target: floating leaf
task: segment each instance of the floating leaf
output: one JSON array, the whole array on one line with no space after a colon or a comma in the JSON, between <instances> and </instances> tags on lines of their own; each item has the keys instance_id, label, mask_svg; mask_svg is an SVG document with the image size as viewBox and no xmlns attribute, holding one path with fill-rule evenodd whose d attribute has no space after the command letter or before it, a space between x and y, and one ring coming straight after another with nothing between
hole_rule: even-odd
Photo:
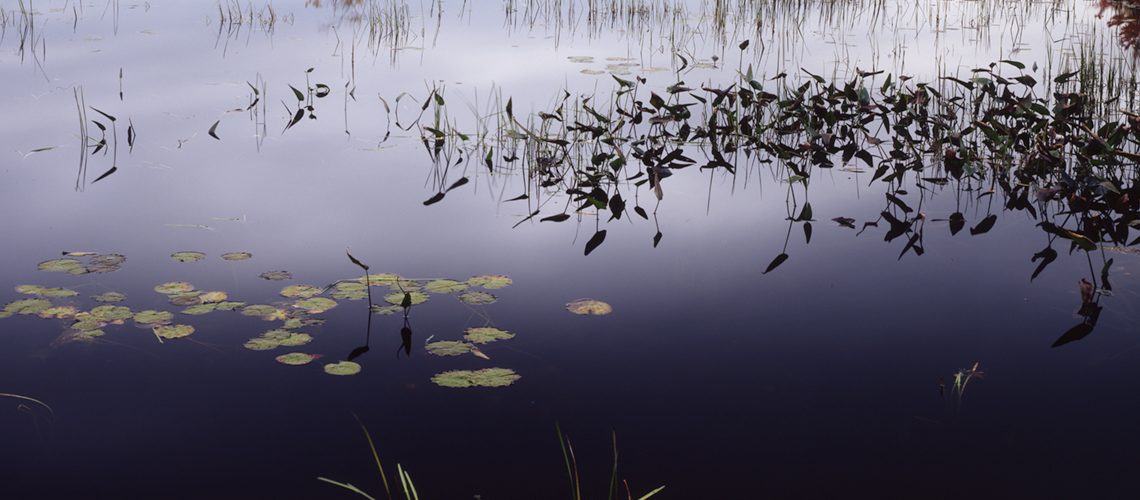
<instances>
[{"instance_id":1,"label":"floating leaf","mask_svg":"<svg viewBox=\"0 0 1140 500\"><path fill-rule=\"evenodd\" d=\"M253 305L248 305L241 309L241 314L247 316L265 317L266 316L274 313L278 309L275 307L270 305L258 304Z\"/></svg>"},{"instance_id":2,"label":"floating leaf","mask_svg":"<svg viewBox=\"0 0 1140 500\"><path fill-rule=\"evenodd\" d=\"M478 286L487 289L501 289L512 284L513 283L512 279L504 275L479 275L468 279L467 283L472 286Z\"/></svg>"},{"instance_id":3,"label":"floating leaf","mask_svg":"<svg viewBox=\"0 0 1140 500\"><path fill-rule=\"evenodd\" d=\"M187 292L169 296L168 302L172 305L179 306L190 306L200 304L202 303L200 292Z\"/></svg>"},{"instance_id":4,"label":"floating leaf","mask_svg":"<svg viewBox=\"0 0 1140 500\"><path fill-rule=\"evenodd\" d=\"M171 255L171 259L177 262L196 262L205 258L207 254L195 251L183 251L181 252L177 252Z\"/></svg>"},{"instance_id":5,"label":"floating leaf","mask_svg":"<svg viewBox=\"0 0 1140 500\"><path fill-rule=\"evenodd\" d=\"M464 342L456 341L438 341L427 343L425 347L428 353L439 356L458 356L470 352L470 345Z\"/></svg>"},{"instance_id":6,"label":"floating leaf","mask_svg":"<svg viewBox=\"0 0 1140 500\"><path fill-rule=\"evenodd\" d=\"M493 303L497 300L495 296L489 293L476 291L474 292L467 292L462 294L458 297L461 302L471 305L487 305Z\"/></svg>"},{"instance_id":7,"label":"floating leaf","mask_svg":"<svg viewBox=\"0 0 1140 500\"><path fill-rule=\"evenodd\" d=\"M79 312L74 306L57 306L48 308L38 313L39 317L47 319L60 319L71 318L77 315Z\"/></svg>"},{"instance_id":8,"label":"floating leaf","mask_svg":"<svg viewBox=\"0 0 1140 500\"><path fill-rule=\"evenodd\" d=\"M358 374L361 370L361 365L351 361L339 361L341 362L327 364L324 366L324 370L327 374L341 376L346 376Z\"/></svg>"},{"instance_id":9,"label":"floating leaf","mask_svg":"<svg viewBox=\"0 0 1140 500\"><path fill-rule=\"evenodd\" d=\"M476 328L468 328L464 336L465 339L471 342L479 344L484 344L499 340L507 340L515 337L516 335L507 331L492 327L478 327Z\"/></svg>"},{"instance_id":10,"label":"floating leaf","mask_svg":"<svg viewBox=\"0 0 1140 500\"><path fill-rule=\"evenodd\" d=\"M266 332L258 337L251 339L243 344L245 348L258 351L265 350L270 350L282 346L298 346L306 344L312 341L312 337L308 334L279 329L275 329Z\"/></svg>"},{"instance_id":11,"label":"floating leaf","mask_svg":"<svg viewBox=\"0 0 1140 500\"><path fill-rule=\"evenodd\" d=\"M98 255L91 257L86 268L88 272L95 273L107 273L119 270L121 264L125 262L126 257L119 254L108 254L104 255Z\"/></svg>"},{"instance_id":12,"label":"floating leaf","mask_svg":"<svg viewBox=\"0 0 1140 500\"><path fill-rule=\"evenodd\" d=\"M36 285L20 285L15 288L17 292L28 295L34 295L43 297L62 298L77 296L79 292L64 288L49 288Z\"/></svg>"},{"instance_id":13,"label":"floating leaf","mask_svg":"<svg viewBox=\"0 0 1140 500\"><path fill-rule=\"evenodd\" d=\"M373 286L389 286L401 279L400 276L390 273L381 273L379 274L371 274L367 275L367 280L363 277L358 280L361 284L369 283Z\"/></svg>"},{"instance_id":14,"label":"floating leaf","mask_svg":"<svg viewBox=\"0 0 1140 500\"><path fill-rule=\"evenodd\" d=\"M292 279L292 274L287 271L272 271L268 272L265 272L259 275L259 277L266 280L275 281L280 281Z\"/></svg>"},{"instance_id":15,"label":"floating leaf","mask_svg":"<svg viewBox=\"0 0 1140 500\"><path fill-rule=\"evenodd\" d=\"M165 339L172 339L183 338L193 334L195 330L193 326L187 325L161 325L153 327L154 334L159 337Z\"/></svg>"},{"instance_id":16,"label":"floating leaf","mask_svg":"<svg viewBox=\"0 0 1140 500\"><path fill-rule=\"evenodd\" d=\"M432 377L432 382L440 386L454 388L481 387L500 387L509 386L521 378L517 373L510 369L502 368L488 368L479 370L457 370L440 373Z\"/></svg>"},{"instance_id":17,"label":"floating leaf","mask_svg":"<svg viewBox=\"0 0 1140 500\"><path fill-rule=\"evenodd\" d=\"M308 285L299 284L297 285L290 285L281 290L280 295L289 298L308 298L316 296L322 293L323 289Z\"/></svg>"},{"instance_id":18,"label":"floating leaf","mask_svg":"<svg viewBox=\"0 0 1140 500\"><path fill-rule=\"evenodd\" d=\"M399 312L402 308L397 305L383 306L375 305L370 309L374 313L384 315L391 315Z\"/></svg>"},{"instance_id":19,"label":"floating leaf","mask_svg":"<svg viewBox=\"0 0 1140 500\"><path fill-rule=\"evenodd\" d=\"M37 314L53 306L50 301L40 298L28 299L18 300L8 304L0 312L0 318L5 318L17 314L26 315Z\"/></svg>"},{"instance_id":20,"label":"floating leaf","mask_svg":"<svg viewBox=\"0 0 1140 500\"><path fill-rule=\"evenodd\" d=\"M202 304L189 307L181 311L183 314L192 315L202 315L210 313L216 311L216 304Z\"/></svg>"},{"instance_id":21,"label":"floating leaf","mask_svg":"<svg viewBox=\"0 0 1140 500\"><path fill-rule=\"evenodd\" d=\"M94 317L89 313L78 313L74 317L75 321L71 326L72 329L80 331L88 331L100 329L108 324Z\"/></svg>"},{"instance_id":22,"label":"floating leaf","mask_svg":"<svg viewBox=\"0 0 1140 500\"><path fill-rule=\"evenodd\" d=\"M425 287L428 292L435 293L451 293L460 292L466 290L469 285L465 283L448 279L441 279L428 282Z\"/></svg>"},{"instance_id":23,"label":"floating leaf","mask_svg":"<svg viewBox=\"0 0 1140 500\"><path fill-rule=\"evenodd\" d=\"M116 292L105 292L91 297L96 301L104 303L113 303L120 302L126 299L126 297L124 294Z\"/></svg>"},{"instance_id":24,"label":"floating leaf","mask_svg":"<svg viewBox=\"0 0 1140 500\"><path fill-rule=\"evenodd\" d=\"M405 296L411 297L408 305L417 305L426 302L430 297L425 293L417 291L412 291L405 293L392 293L385 296L384 299L388 303L396 305L400 305L404 302Z\"/></svg>"},{"instance_id":25,"label":"floating leaf","mask_svg":"<svg viewBox=\"0 0 1140 500\"><path fill-rule=\"evenodd\" d=\"M317 314L322 313L337 306L337 302L331 299L322 297L315 297L300 301L294 304L294 307L304 310L310 314Z\"/></svg>"},{"instance_id":26,"label":"floating leaf","mask_svg":"<svg viewBox=\"0 0 1140 500\"><path fill-rule=\"evenodd\" d=\"M50 272L66 272L71 273L76 270L83 270L85 273L85 268L81 261L74 259L67 258L63 259L59 259L42 262L38 264L38 270Z\"/></svg>"},{"instance_id":27,"label":"floating leaf","mask_svg":"<svg viewBox=\"0 0 1140 500\"><path fill-rule=\"evenodd\" d=\"M296 366L307 364L316 359L320 358L320 355L309 354L305 353L295 352L277 356L275 360L282 364Z\"/></svg>"},{"instance_id":28,"label":"floating leaf","mask_svg":"<svg viewBox=\"0 0 1140 500\"><path fill-rule=\"evenodd\" d=\"M167 311L145 310L139 312L134 315L134 320L137 324L144 325L151 325L166 324L172 321L173 317L173 313Z\"/></svg>"},{"instance_id":29,"label":"floating leaf","mask_svg":"<svg viewBox=\"0 0 1140 500\"><path fill-rule=\"evenodd\" d=\"M243 307L246 305L244 302L228 301L223 301L215 304L215 309L222 311L233 311Z\"/></svg>"},{"instance_id":30,"label":"floating leaf","mask_svg":"<svg viewBox=\"0 0 1140 500\"><path fill-rule=\"evenodd\" d=\"M218 291L209 292L203 293L199 296L200 300L203 304L219 303L227 300L228 296L227 292Z\"/></svg>"},{"instance_id":31,"label":"floating leaf","mask_svg":"<svg viewBox=\"0 0 1140 500\"><path fill-rule=\"evenodd\" d=\"M89 312L96 319L107 322L120 321L132 318L134 314L128 307L111 305L105 305L96 307Z\"/></svg>"},{"instance_id":32,"label":"floating leaf","mask_svg":"<svg viewBox=\"0 0 1140 500\"><path fill-rule=\"evenodd\" d=\"M154 289L155 291L161 294L171 295L184 293L193 291L195 288L192 284L185 282L170 282L157 285Z\"/></svg>"},{"instance_id":33,"label":"floating leaf","mask_svg":"<svg viewBox=\"0 0 1140 500\"><path fill-rule=\"evenodd\" d=\"M221 258L227 261L243 261L252 258L252 254L248 252L231 252L229 253L225 253L221 255Z\"/></svg>"},{"instance_id":34,"label":"floating leaf","mask_svg":"<svg viewBox=\"0 0 1140 500\"><path fill-rule=\"evenodd\" d=\"M593 299L579 299L566 304L566 309L573 314L584 315L606 315L612 313L612 306L605 302Z\"/></svg>"}]
</instances>

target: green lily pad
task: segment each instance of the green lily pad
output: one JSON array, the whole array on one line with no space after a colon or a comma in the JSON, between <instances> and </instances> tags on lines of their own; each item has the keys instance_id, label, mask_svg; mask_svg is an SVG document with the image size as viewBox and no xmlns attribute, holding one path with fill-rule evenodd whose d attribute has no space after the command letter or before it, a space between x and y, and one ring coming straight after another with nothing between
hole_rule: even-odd
<instances>
[{"instance_id":1,"label":"green lily pad","mask_svg":"<svg viewBox=\"0 0 1140 500\"><path fill-rule=\"evenodd\" d=\"M38 313L39 317L47 319L59 319L72 318L80 312L75 307L71 306L54 306L46 309Z\"/></svg>"},{"instance_id":2,"label":"green lily pad","mask_svg":"<svg viewBox=\"0 0 1140 500\"><path fill-rule=\"evenodd\" d=\"M507 340L515 337L515 334L493 327L479 327L475 328L467 328L464 338L469 341L474 343L483 344L499 340Z\"/></svg>"},{"instance_id":3,"label":"green lily pad","mask_svg":"<svg viewBox=\"0 0 1140 500\"><path fill-rule=\"evenodd\" d=\"M296 285L290 285L281 290L280 295L289 298L307 298L314 297L322 293L323 289L309 285L298 284Z\"/></svg>"},{"instance_id":4,"label":"green lily pad","mask_svg":"<svg viewBox=\"0 0 1140 500\"><path fill-rule=\"evenodd\" d=\"M383 306L375 305L370 309L374 313L384 315L391 315L401 311L403 309L397 305Z\"/></svg>"},{"instance_id":5,"label":"green lily pad","mask_svg":"<svg viewBox=\"0 0 1140 500\"><path fill-rule=\"evenodd\" d=\"M168 302L173 305L178 306L188 306L200 304L202 301L200 292L187 292L169 296Z\"/></svg>"},{"instance_id":6,"label":"green lily pad","mask_svg":"<svg viewBox=\"0 0 1140 500\"><path fill-rule=\"evenodd\" d=\"M495 296L489 293L483 292L467 292L459 295L459 300L470 305L485 305L493 303L497 300Z\"/></svg>"},{"instance_id":7,"label":"green lily pad","mask_svg":"<svg viewBox=\"0 0 1140 500\"><path fill-rule=\"evenodd\" d=\"M174 339L186 337L194 333L195 330L193 326L187 325L160 325L153 328L154 333L159 337L166 339Z\"/></svg>"},{"instance_id":8,"label":"green lily pad","mask_svg":"<svg viewBox=\"0 0 1140 500\"><path fill-rule=\"evenodd\" d=\"M83 331L99 330L108 324L107 323L96 318L89 313L77 313L74 318L75 322L71 325L72 330Z\"/></svg>"},{"instance_id":9,"label":"green lily pad","mask_svg":"<svg viewBox=\"0 0 1140 500\"><path fill-rule=\"evenodd\" d=\"M362 300L367 299L369 295L368 295L367 291L362 290L360 291L336 291L330 296L333 298L339 300Z\"/></svg>"},{"instance_id":10,"label":"green lily pad","mask_svg":"<svg viewBox=\"0 0 1140 500\"><path fill-rule=\"evenodd\" d=\"M66 272L71 273L75 270L82 270L82 274L86 272L86 268L84 267L83 263L75 259L65 258L46 261L38 264L38 269L42 271L53 272Z\"/></svg>"},{"instance_id":11,"label":"green lily pad","mask_svg":"<svg viewBox=\"0 0 1140 500\"><path fill-rule=\"evenodd\" d=\"M457 356L469 353L471 350L471 346L465 342L455 341L438 341L428 343L424 346L428 353L439 356Z\"/></svg>"},{"instance_id":12,"label":"green lily pad","mask_svg":"<svg viewBox=\"0 0 1140 500\"><path fill-rule=\"evenodd\" d=\"M233 311L243 307L247 304L243 303L245 302L227 301L215 303L215 309L222 311Z\"/></svg>"},{"instance_id":13,"label":"green lily pad","mask_svg":"<svg viewBox=\"0 0 1140 500\"><path fill-rule=\"evenodd\" d=\"M244 344L244 347L251 350L269 350L281 346L298 346L306 344L312 341L312 337L308 334L278 329L265 332L261 336L251 339Z\"/></svg>"},{"instance_id":14,"label":"green lily pad","mask_svg":"<svg viewBox=\"0 0 1140 500\"><path fill-rule=\"evenodd\" d=\"M243 261L252 258L252 254L248 252L229 252L221 255L221 258L227 261Z\"/></svg>"},{"instance_id":15,"label":"green lily pad","mask_svg":"<svg viewBox=\"0 0 1140 500\"><path fill-rule=\"evenodd\" d=\"M90 313L93 317L99 320L107 322L120 321L133 318L134 314L128 307L111 305L104 305L93 308Z\"/></svg>"},{"instance_id":16,"label":"green lily pad","mask_svg":"<svg viewBox=\"0 0 1140 500\"><path fill-rule=\"evenodd\" d=\"M228 299L228 295L226 292L216 291L211 292L207 292L203 293L199 296L201 303L218 303L226 301Z\"/></svg>"},{"instance_id":17,"label":"green lily pad","mask_svg":"<svg viewBox=\"0 0 1140 500\"><path fill-rule=\"evenodd\" d=\"M9 317L15 314L28 315L37 314L53 306L50 301L40 298L34 298L32 299L24 299L15 301L6 305L0 312L0 318L4 318Z\"/></svg>"},{"instance_id":18,"label":"green lily pad","mask_svg":"<svg viewBox=\"0 0 1140 500\"><path fill-rule=\"evenodd\" d=\"M144 325L153 325L166 324L171 322L173 318L173 313L167 311L145 310L139 312L134 315L134 320L137 324Z\"/></svg>"},{"instance_id":19,"label":"green lily pad","mask_svg":"<svg viewBox=\"0 0 1140 500\"><path fill-rule=\"evenodd\" d=\"M205 253L194 251L184 251L180 252L176 252L170 256L174 261L183 263L190 262L196 262L202 260L206 257Z\"/></svg>"},{"instance_id":20,"label":"green lily pad","mask_svg":"<svg viewBox=\"0 0 1140 500\"><path fill-rule=\"evenodd\" d=\"M241 314L247 316L254 316L263 317L271 314L278 310L276 307L270 305L258 304L245 306L241 310Z\"/></svg>"},{"instance_id":21,"label":"green lily pad","mask_svg":"<svg viewBox=\"0 0 1140 500\"><path fill-rule=\"evenodd\" d=\"M168 282L155 286L154 290L161 294L170 295L189 292L195 289L194 285L186 282Z\"/></svg>"},{"instance_id":22,"label":"green lily pad","mask_svg":"<svg viewBox=\"0 0 1140 500\"><path fill-rule=\"evenodd\" d=\"M17 292L28 295L35 295L43 297L63 298L77 296L79 292L64 288L51 288L34 285L20 285L15 288Z\"/></svg>"},{"instance_id":23,"label":"green lily pad","mask_svg":"<svg viewBox=\"0 0 1140 500\"><path fill-rule=\"evenodd\" d=\"M390 273L381 273L377 274L371 274L367 275L367 279L362 277L358 281L363 284L365 283L369 283L373 286L388 286L394 283L398 280L400 280L400 276Z\"/></svg>"},{"instance_id":24,"label":"green lily pad","mask_svg":"<svg viewBox=\"0 0 1140 500\"><path fill-rule=\"evenodd\" d=\"M295 307L301 309L310 314L319 314L324 312L337 306L337 302L331 299L322 297L315 297L299 301L293 305Z\"/></svg>"},{"instance_id":25,"label":"green lily pad","mask_svg":"<svg viewBox=\"0 0 1140 500\"><path fill-rule=\"evenodd\" d=\"M95 301L105 303L115 303L123 301L127 298L124 294L116 292L106 292L92 297Z\"/></svg>"},{"instance_id":26,"label":"green lily pad","mask_svg":"<svg viewBox=\"0 0 1140 500\"><path fill-rule=\"evenodd\" d=\"M417 305L426 302L430 297L425 293L417 291L411 291L406 294L410 295L410 305ZM398 292L389 294L384 297L384 300L394 305L401 305L403 302L405 297L405 293Z\"/></svg>"},{"instance_id":27,"label":"green lily pad","mask_svg":"<svg viewBox=\"0 0 1140 500\"><path fill-rule=\"evenodd\" d=\"M400 293L407 292L420 291L421 287L417 282L403 278L399 278L388 285L388 286L391 291Z\"/></svg>"},{"instance_id":28,"label":"green lily pad","mask_svg":"<svg viewBox=\"0 0 1140 500\"><path fill-rule=\"evenodd\" d=\"M441 279L428 282L425 286L425 288L428 292L435 293L451 293L460 292L466 290L468 286L466 283L448 279Z\"/></svg>"},{"instance_id":29,"label":"green lily pad","mask_svg":"<svg viewBox=\"0 0 1140 500\"><path fill-rule=\"evenodd\" d=\"M277 356L275 360L281 364L296 366L308 364L312 361L321 357L320 355L311 354L296 352Z\"/></svg>"},{"instance_id":30,"label":"green lily pad","mask_svg":"<svg viewBox=\"0 0 1140 500\"><path fill-rule=\"evenodd\" d=\"M189 307L181 311L181 313L189 315L202 315L210 313L216 310L216 304L202 304Z\"/></svg>"},{"instance_id":31,"label":"green lily pad","mask_svg":"<svg viewBox=\"0 0 1140 500\"><path fill-rule=\"evenodd\" d=\"M300 317L291 317L286 320L282 326L283 329L294 329L303 327L320 325L324 323L324 320L320 319L312 318L302 316Z\"/></svg>"},{"instance_id":32,"label":"green lily pad","mask_svg":"<svg viewBox=\"0 0 1140 500\"><path fill-rule=\"evenodd\" d=\"M325 372L331 375L345 376L358 374L361 370L361 365L351 361L339 361L341 362L327 364L323 367Z\"/></svg>"},{"instance_id":33,"label":"green lily pad","mask_svg":"<svg viewBox=\"0 0 1140 500\"><path fill-rule=\"evenodd\" d=\"M606 315L612 313L612 307L607 303L593 299L579 299L566 304L566 308L569 312L580 315Z\"/></svg>"},{"instance_id":34,"label":"green lily pad","mask_svg":"<svg viewBox=\"0 0 1140 500\"><path fill-rule=\"evenodd\" d=\"M458 370L443 372L432 377L432 382L443 387L459 388L476 387L500 387L509 386L521 378L517 373L510 369L502 368L488 368L479 370Z\"/></svg>"},{"instance_id":35,"label":"green lily pad","mask_svg":"<svg viewBox=\"0 0 1140 500\"><path fill-rule=\"evenodd\" d=\"M270 272L265 272L259 275L259 277L266 280L275 281L282 281L292 279L292 274L287 271L268 271Z\"/></svg>"},{"instance_id":36,"label":"green lily pad","mask_svg":"<svg viewBox=\"0 0 1140 500\"><path fill-rule=\"evenodd\" d=\"M501 289L512 284L513 280L507 276L503 275L481 275L479 276L474 276L466 282L472 286L478 286L487 289Z\"/></svg>"}]
</instances>

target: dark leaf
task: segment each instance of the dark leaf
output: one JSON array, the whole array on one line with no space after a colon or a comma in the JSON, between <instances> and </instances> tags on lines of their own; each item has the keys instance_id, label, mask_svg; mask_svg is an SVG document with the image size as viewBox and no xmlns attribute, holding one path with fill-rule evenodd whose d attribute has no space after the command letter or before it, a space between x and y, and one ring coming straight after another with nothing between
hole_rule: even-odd
<instances>
[{"instance_id":1,"label":"dark leaf","mask_svg":"<svg viewBox=\"0 0 1140 500\"><path fill-rule=\"evenodd\" d=\"M605 239L607 231L605 230L601 230L596 232L587 243L585 247L584 255L588 255L601 244Z\"/></svg>"},{"instance_id":2,"label":"dark leaf","mask_svg":"<svg viewBox=\"0 0 1140 500\"><path fill-rule=\"evenodd\" d=\"M346 250L346 254L352 263L360 267L365 271L369 271L369 266L363 263Z\"/></svg>"},{"instance_id":3,"label":"dark leaf","mask_svg":"<svg viewBox=\"0 0 1140 500\"><path fill-rule=\"evenodd\" d=\"M635 213L647 220L648 220L648 216L646 212L643 208L639 206L635 206L634 209Z\"/></svg>"},{"instance_id":4,"label":"dark leaf","mask_svg":"<svg viewBox=\"0 0 1140 500\"><path fill-rule=\"evenodd\" d=\"M449 186L447 190L448 192L456 188L464 185L468 183L469 179L466 177L462 177L456 181L450 186Z\"/></svg>"},{"instance_id":5,"label":"dark leaf","mask_svg":"<svg viewBox=\"0 0 1140 500\"><path fill-rule=\"evenodd\" d=\"M803 229L805 236L805 244L810 244L812 233L812 226L810 222L805 222Z\"/></svg>"},{"instance_id":6,"label":"dark leaf","mask_svg":"<svg viewBox=\"0 0 1140 500\"><path fill-rule=\"evenodd\" d=\"M220 124L220 120L214 123L210 128L208 132L209 135L217 140L220 140L216 133L216 130L219 124Z\"/></svg>"},{"instance_id":7,"label":"dark leaf","mask_svg":"<svg viewBox=\"0 0 1140 500\"><path fill-rule=\"evenodd\" d=\"M93 181L92 180L92 184L93 184L111 175L117 171L117 166L113 166L113 167L101 175Z\"/></svg>"},{"instance_id":8,"label":"dark leaf","mask_svg":"<svg viewBox=\"0 0 1140 500\"><path fill-rule=\"evenodd\" d=\"M304 101L305 97L303 93L301 91L294 87L290 85L290 90L291 88L294 93L295 97L300 101Z\"/></svg>"},{"instance_id":9,"label":"dark leaf","mask_svg":"<svg viewBox=\"0 0 1140 500\"><path fill-rule=\"evenodd\" d=\"M547 217L540 219L540 222L548 221L553 222L562 222L567 220L570 218L570 214L563 213L562 214L558 214Z\"/></svg>"},{"instance_id":10,"label":"dark leaf","mask_svg":"<svg viewBox=\"0 0 1140 500\"><path fill-rule=\"evenodd\" d=\"M763 274L767 274L775 269L787 260L789 256L785 253L781 253L770 262Z\"/></svg>"},{"instance_id":11,"label":"dark leaf","mask_svg":"<svg viewBox=\"0 0 1140 500\"><path fill-rule=\"evenodd\" d=\"M991 230L994 226L997 219L996 215L991 214L985 218L974 227L970 229L970 235L976 235L983 234Z\"/></svg>"},{"instance_id":12,"label":"dark leaf","mask_svg":"<svg viewBox=\"0 0 1140 500\"><path fill-rule=\"evenodd\" d=\"M1031 281L1040 275L1041 272L1051 263L1056 259L1058 255L1056 251L1050 246L1033 255L1030 262L1035 262L1040 259L1041 261L1037 266L1031 276Z\"/></svg>"},{"instance_id":13,"label":"dark leaf","mask_svg":"<svg viewBox=\"0 0 1140 500\"><path fill-rule=\"evenodd\" d=\"M955 212L949 216L949 224L951 235L955 235L964 228L965 222L966 222L963 214L959 212Z\"/></svg>"},{"instance_id":14,"label":"dark leaf","mask_svg":"<svg viewBox=\"0 0 1140 500\"><path fill-rule=\"evenodd\" d=\"M444 192L440 192L423 202L423 205L427 206L431 205L440 201L444 198L445 194Z\"/></svg>"}]
</instances>

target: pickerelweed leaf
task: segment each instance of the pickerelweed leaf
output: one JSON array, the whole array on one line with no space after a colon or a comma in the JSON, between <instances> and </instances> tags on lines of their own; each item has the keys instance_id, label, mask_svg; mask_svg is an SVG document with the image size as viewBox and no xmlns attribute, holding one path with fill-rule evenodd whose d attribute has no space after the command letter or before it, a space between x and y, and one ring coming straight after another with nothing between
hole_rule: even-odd
<instances>
[{"instance_id":1,"label":"pickerelweed leaf","mask_svg":"<svg viewBox=\"0 0 1140 500\"><path fill-rule=\"evenodd\" d=\"M587 243L585 247L584 255L588 255L600 245L603 243L606 237L606 230L600 230L595 233L590 239Z\"/></svg>"}]
</instances>

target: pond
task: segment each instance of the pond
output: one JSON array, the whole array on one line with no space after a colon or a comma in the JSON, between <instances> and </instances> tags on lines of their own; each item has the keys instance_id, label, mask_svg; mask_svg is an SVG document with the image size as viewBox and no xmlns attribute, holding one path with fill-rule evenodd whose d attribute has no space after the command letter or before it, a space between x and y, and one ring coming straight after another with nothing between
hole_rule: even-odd
<instances>
[{"instance_id":1,"label":"pond","mask_svg":"<svg viewBox=\"0 0 1140 500\"><path fill-rule=\"evenodd\" d=\"M1135 498L1140 376L1139 117L1136 113L1135 4L1125 2L619 0L151 2L21 0L0 5L1 145L0 422L5 498L833 498L839 496L906 498Z\"/></svg>"}]
</instances>

